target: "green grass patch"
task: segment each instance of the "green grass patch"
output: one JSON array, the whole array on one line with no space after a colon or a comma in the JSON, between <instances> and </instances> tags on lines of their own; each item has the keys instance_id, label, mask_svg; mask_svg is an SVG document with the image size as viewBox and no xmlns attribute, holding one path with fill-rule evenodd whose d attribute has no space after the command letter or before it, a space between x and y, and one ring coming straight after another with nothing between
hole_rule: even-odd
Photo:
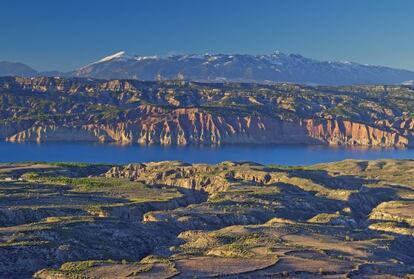
<instances>
[{"instance_id":1,"label":"green grass patch","mask_svg":"<svg viewBox=\"0 0 414 279\"><path fill-rule=\"evenodd\" d=\"M183 196L178 190L172 187L166 188L162 188L154 186L149 186L138 182L125 179L98 177L92 177L74 178L62 176L46 176L36 173L29 173L24 176L27 180L45 184L60 185L67 185L73 187L73 191L79 192L100 193L108 196L126 199L130 202L138 203L156 201L168 201L175 198L179 198Z\"/></svg>"}]
</instances>

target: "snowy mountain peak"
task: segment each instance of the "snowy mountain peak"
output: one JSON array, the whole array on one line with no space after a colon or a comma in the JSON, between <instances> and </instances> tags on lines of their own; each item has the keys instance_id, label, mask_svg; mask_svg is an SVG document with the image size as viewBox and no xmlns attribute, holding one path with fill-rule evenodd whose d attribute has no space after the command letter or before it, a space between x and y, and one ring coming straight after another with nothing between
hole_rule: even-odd
<instances>
[{"instance_id":1,"label":"snowy mountain peak","mask_svg":"<svg viewBox=\"0 0 414 279\"><path fill-rule=\"evenodd\" d=\"M126 52L125 51L122 51L115 53L109 56L107 56L96 62L97 63L111 61L111 60L119 58L124 57Z\"/></svg>"},{"instance_id":2,"label":"snowy mountain peak","mask_svg":"<svg viewBox=\"0 0 414 279\"><path fill-rule=\"evenodd\" d=\"M145 80L172 79L183 76L187 80L207 82L220 82L224 80L236 82L257 82L261 83L276 82L287 82L307 84L340 85L361 84L400 84L414 79L414 72L385 67L365 65L353 62L322 61L305 57L299 54L276 51L270 54L259 55L245 54L177 54L166 56L136 56L132 57L126 56L124 50L106 57L94 63L90 64L70 74L80 77L91 77L108 79L115 78L128 78Z\"/></svg>"},{"instance_id":3,"label":"snowy mountain peak","mask_svg":"<svg viewBox=\"0 0 414 279\"><path fill-rule=\"evenodd\" d=\"M127 57L125 56L126 52L124 51L120 51L105 57L97 61L84 66L79 69L79 70L83 70L91 66L101 63L109 62L118 59Z\"/></svg>"}]
</instances>

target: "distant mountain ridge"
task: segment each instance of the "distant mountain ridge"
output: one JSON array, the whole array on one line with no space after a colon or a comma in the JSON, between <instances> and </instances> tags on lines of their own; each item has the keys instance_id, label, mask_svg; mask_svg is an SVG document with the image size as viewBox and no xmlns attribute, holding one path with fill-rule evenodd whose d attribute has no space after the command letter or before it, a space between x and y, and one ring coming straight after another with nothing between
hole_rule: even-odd
<instances>
[{"instance_id":1,"label":"distant mountain ridge","mask_svg":"<svg viewBox=\"0 0 414 279\"><path fill-rule=\"evenodd\" d=\"M69 76L65 73L57 71L46 71L42 72L38 71L31 67L23 63L17 62L4 61L0 61L0 76L11 76L32 77L36 77L43 76L50 77L59 76L66 77Z\"/></svg>"},{"instance_id":2,"label":"distant mountain ridge","mask_svg":"<svg viewBox=\"0 0 414 279\"><path fill-rule=\"evenodd\" d=\"M414 71L398 69L382 66L368 65L351 62L320 61L297 54L287 54L280 52L264 55L235 54L172 55L163 57L155 56L128 56L125 52L121 51L84 66L68 73L51 72L47 73L40 73L27 66L27 71L14 69L24 64L16 63L15 67L3 66L0 62L0 76L11 75L19 75L27 77L38 76L88 77L102 79L122 79L157 80L169 80L180 79L203 82L248 82L267 83L282 82L321 85L384 84L412 84L414 77Z\"/></svg>"},{"instance_id":3,"label":"distant mountain ridge","mask_svg":"<svg viewBox=\"0 0 414 279\"><path fill-rule=\"evenodd\" d=\"M5 61L0 61L0 76L34 76L38 75L38 72L32 68L22 63L13 62Z\"/></svg>"}]
</instances>

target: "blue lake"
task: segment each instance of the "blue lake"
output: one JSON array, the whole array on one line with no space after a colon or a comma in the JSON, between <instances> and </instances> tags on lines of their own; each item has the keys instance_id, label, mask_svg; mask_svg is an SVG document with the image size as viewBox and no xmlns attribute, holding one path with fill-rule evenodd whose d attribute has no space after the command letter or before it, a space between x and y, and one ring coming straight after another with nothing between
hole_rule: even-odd
<instances>
[{"instance_id":1,"label":"blue lake","mask_svg":"<svg viewBox=\"0 0 414 279\"><path fill-rule=\"evenodd\" d=\"M414 149L388 149L354 148L319 146L279 145L223 145L218 147L200 146L187 146L183 147L175 146L158 146L124 145L89 143L25 143L21 144L15 143L0 142L0 162L43 161L47 162L66 161L79 162L124 164L134 162L144 162L166 160L180 160L191 163L203 162L208 163L215 163L227 160L236 161L253 161L264 164L304 165L348 159L382 159L386 158L401 159L414 159Z\"/></svg>"}]
</instances>

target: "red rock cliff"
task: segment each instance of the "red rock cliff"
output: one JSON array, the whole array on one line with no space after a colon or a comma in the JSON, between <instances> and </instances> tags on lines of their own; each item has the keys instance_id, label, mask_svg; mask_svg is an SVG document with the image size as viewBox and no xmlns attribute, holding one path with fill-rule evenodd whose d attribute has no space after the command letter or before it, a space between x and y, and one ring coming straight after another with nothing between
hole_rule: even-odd
<instances>
[{"instance_id":1,"label":"red rock cliff","mask_svg":"<svg viewBox=\"0 0 414 279\"><path fill-rule=\"evenodd\" d=\"M105 124L88 124L80 126L61 126L57 125L39 126L34 126L8 136L6 140L15 142L30 141L40 142L45 141L63 141L68 140L91 141L151 144L157 143L166 145L239 143L272 143L276 144L287 143L297 144L301 143L310 144L319 143L337 145L390 146L404 147L413 145L412 137L408 135L402 135L395 131L384 128L373 127L362 123L358 123L347 120L316 119L292 120L281 120L277 118L263 115L250 115L244 116L230 115L217 115L195 108L183 108L172 110L165 110L150 106L141 106L139 117L120 122Z\"/></svg>"}]
</instances>

